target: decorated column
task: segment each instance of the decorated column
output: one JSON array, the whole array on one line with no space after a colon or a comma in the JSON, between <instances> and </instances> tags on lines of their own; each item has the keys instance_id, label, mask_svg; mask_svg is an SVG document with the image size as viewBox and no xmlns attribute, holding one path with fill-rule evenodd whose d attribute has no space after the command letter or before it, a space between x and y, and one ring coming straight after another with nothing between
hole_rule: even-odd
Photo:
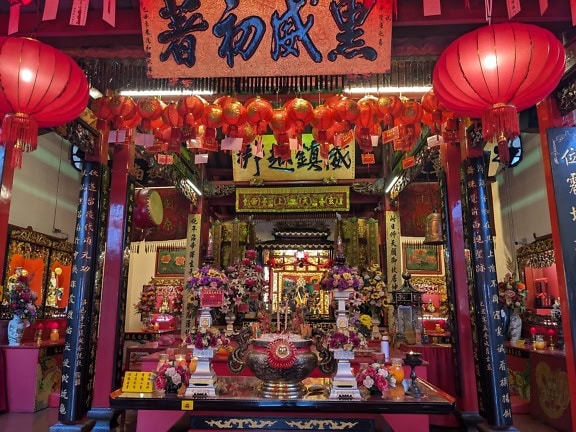
<instances>
[{"instance_id":1,"label":"decorated column","mask_svg":"<svg viewBox=\"0 0 576 432\"><path fill-rule=\"evenodd\" d=\"M485 417L489 426L503 430L516 430L513 426L505 348L505 337L501 312L498 299L496 269L490 221L490 208L486 187L485 164L481 148L470 151L471 157L465 162L465 184L468 201L465 215L468 219L466 225L473 272L473 279L470 286L472 300L470 314L475 328L476 342L474 352L480 413Z\"/></svg>"}]
</instances>

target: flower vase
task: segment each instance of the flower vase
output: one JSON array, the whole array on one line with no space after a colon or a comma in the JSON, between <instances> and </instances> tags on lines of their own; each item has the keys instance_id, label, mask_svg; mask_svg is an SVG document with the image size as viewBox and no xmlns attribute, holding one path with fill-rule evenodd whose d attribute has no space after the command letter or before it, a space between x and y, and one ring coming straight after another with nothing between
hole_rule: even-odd
<instances>
[{"instance_id":1,"label":"flower vase","mask_svg":"<svg viewBox=\"0 0 576 432\"><path fill-rule=\"evenodd\" d=\"M508 333L509 338L512 343L516 343L520 339L522 330L522 320L518 311L515 308L510 315L510 320L509 324Z\"/></svg>"},{"instance_id":2,"label":"flower vase","mask_svg":"<svg viewBox=\"0 0 576 432\"><path fill-rule=\"evenodd\" d=\"M8 341L10 346L16 346L21 345L21 342L26 324L24 320L18 315L14 315L14 316L9 322L7 332L8 330Z\"/></svg>"},{"instance_id":3,"label":"flower vase","mask_svg":"<svg viewBox=\"0 0 576 432\"><path fill-rule=\"evenodd\" d=\"M211 348L205 349L199 349L193 348L193 356L197 359L196 363L196 367L190 378L188 388L186 389L185 396L201 395L208 396L216 396L215 388L216 378L212 365L212 360L215 350Z\"/></svg>"},{"instance_id":4,"label":"flower vase","mask_svg":"<svg viewBox=\"0 0 576 432\"><path fill-rule=\"evenodd\" d=\"M334 359L337 361L337 370L335 375L332 380L332 385L329 398L334 399L344 398L360 399L361 397L357 385L356 378L352 371L350 361L354 359L354 351L341 349L334 349L332 351Z\"/></svg>"}]
</instances>

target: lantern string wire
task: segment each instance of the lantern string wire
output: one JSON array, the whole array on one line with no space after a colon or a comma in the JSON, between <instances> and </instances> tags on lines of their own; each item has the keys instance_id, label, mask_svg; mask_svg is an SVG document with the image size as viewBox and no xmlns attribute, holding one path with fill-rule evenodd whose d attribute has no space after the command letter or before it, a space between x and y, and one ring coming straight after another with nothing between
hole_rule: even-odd
<instances>
[{"instance_id":1,"label":"lantern string wire","mask_svg":"<svg viewBox=\"0 0 576 432\"><path fill-rule=\"evenodd\" d=\"M492 0L485 0L485 17L488 24L489 25L491 24L492 12Z\"/></svg>"}]
</instances>

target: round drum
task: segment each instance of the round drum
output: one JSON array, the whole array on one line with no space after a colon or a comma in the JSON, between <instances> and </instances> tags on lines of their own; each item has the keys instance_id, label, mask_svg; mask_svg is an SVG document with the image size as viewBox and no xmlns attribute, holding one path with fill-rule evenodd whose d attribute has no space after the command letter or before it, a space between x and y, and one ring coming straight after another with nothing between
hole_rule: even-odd
<instances>
[{"instance_id":1,"label":"round drum","mask_svg":"<svg viewBox=\"0 0 576 432\"><path fill-rule=\"evenodd\" d=\"M133 214L133 223L136 228L143 229L156 227L162 223L164 213L162 200L160 195L156 190L144 188L136 191L135 196L135 204Z\"/></svg>"}]
</instances>

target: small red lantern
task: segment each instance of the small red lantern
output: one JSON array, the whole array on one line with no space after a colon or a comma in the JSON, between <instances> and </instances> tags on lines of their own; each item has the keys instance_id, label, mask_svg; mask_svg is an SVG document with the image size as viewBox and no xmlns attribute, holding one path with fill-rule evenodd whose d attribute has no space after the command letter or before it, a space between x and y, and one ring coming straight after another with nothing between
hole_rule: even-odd
<instances>
[{"instance_id":1,"label":"small red lantern","mask_svg":"<svg viewBox=\"0 0 576 432\"><path fill-rule=\"evenodd\" d=\"M329 107L322 105L320 105L313 109L313 116L310 122L313 128L316 128L318 131L318 140L323 143L327 141L326 132L334 123L333 110Z\"/></svg>"},{"instance_id":2,"label":"small red lantern","mask_svg":"<svg viewBox=\"0 0 576 432\"><path fill-rule=\"evenodd\" d=\"M238 126L246 122L246 109L240 101L233 101L226 104L223 108L223 120L224 124L228 126L226 133L230 136L235 137L238 135Z\"/></svg>"},{"instance_id":3,"label":"small red lantern","mask_svg":"<svg viewBox=\"0 0 576 432\"><path fill-rule=\"evenodd\" d=\"M378 100L376 104L378 111L386 126L393 127L395 119L402 111L403 107L403 102L399 97L394 95L388 96L381 96Z\"/></svg>"},{"instance_id":4,"label":"small red lantern","mask_svg":"<svg viewBox=\"0 0 576 432\"><path fill-rule=\"evenodd\" d=\"M151 131L152 127L152 121L160 118L164 107L160 99L153 97L148 98L144 98L140 99L137 103L137 107L138 113L142 119L141 124L141 129L145 132Z\"/></svg>"},{"instance_id":5,"label":"small red lantern","mask_svg":"<svg viewBox=\"0 0 576 432\"><path fill-rule=\"evenodd\" d=\"M447 121L448 119L452 117L453 113L445 108L438 100L435 95L433 89L422 96L421 103L423 113L422 122L427 125L433 128L433 134L441 134L441 125Z\"/></svg>"},{"instance_id":6,"label":"small red lantern","mask_svg":"<svg viewBox=\"0 0 576 432\"><path fill-rule=\"evenodd\" d=\"M204 135L203 146L205 150L213 151L217 151L216 133L216 129L222 126L223 116L223 110L221 106L215 103L208 105L205 110L206 122L206 130Z\"/></svg>"},{"instance_id":7,"label":"small red lantern","mask_svg":"<svg viewBox=\"0 0 576 432\"><path fill-rule=\"evenodd\" d=\"M246 114L248 122L256 127L256 134L261 135L266 133L268 124L272 117L273 109L272 105L266 100L259 97L257 97L246 103Z\"/></svg>"},{"instance_id":8,"label":"small red lantern","mask_svg":"<svg viewBox=\"0 0 576 432\"><path fill-rule=\"evenodd\" d=\"M303 133L305 126L309 123L313 116L313 108L312 104L308 101L304 99L300 98L296 98L286 103L285 108L289 119L294 123L295 127L296 134L300 135Z\"/></svg>"},{"instance_id":9,"label":"small red lantern","mask_svg":"<svg viewBox=\"0 0 576 432\"><path fill-rule=\"evenodd\" d=\"M334 117L335 121L344 123L344 129L348 131L351 127L351 123L355 122L360 114L360 110L358 104L355 100L348 98L343 97L333 105Z\"/></svg>"},{"instance_id":10,"label":"small red lantern","mask_svg":"<svg viewBox=\"0 0 576 432\"><path fill-rule=\"evenodd\" d=\"M183 118L178 111L177 103L171 101L164 109L162 113L162 117L165 124L171 127L170 140L169 138L170 149L173 151L178 151L181 143L181 129L184 123L184 119Z\"/></svg>"},{"instance_id":11,"label":"small red lantern","mask_svg":"<svg viewBox=\"0 0 576 432\"><path fill-rule=\"evenodd\" d=\"M13 167L21 167L22 153L37 149L38 127L51 127L67 123L79 116L88 104L89 86L84 73L72 58L50 46L33 39L14 37L1 37L0 42L0 114L5 114L2 125L2 132L0 138L2 145L13 147L12 159L11 163Z\"/></svg>"},{"instance_id":12,"label":"small red lantern","mask_svg":"<svg viewBox=\"0 0 576 432\"><path fill-rule=\"evenodd\" d=\"M111 98L110 103L110 108L112 116L112 123L116 129L124 129L128 128L129 123L134 117L137 113L138 109L136 104L132 98L124 96L116 95Z\"/></svg>"},{"instance_id":13,"label":"small red lantern","mask_svg":"<svg viewBox=\"0 0 576 432\"><path fill-rule=\"evenodd\" d=\"M542 100L557 86L564 72L565 66L565 52L562 43L549 31L534 25L514 22L506 22L480 28L464 35L450 44L441 55L433 71L433 85L436 97L448 109L458 114L482 119L483 136L486 141L498 140L500 150L498 156L508 154L507 141L519 134L518 112L530 107Z\"/></svg>"},{"instance_id":14,"label":"small red lantern","mask_svg":"<svg viewBox=\"0 0 576 432\"><path fill-rule=\"evenodd\" d=\"M199 119L203 117L205 110L205 104L203 100L199 97L194 95L191 95L180 98L177 103L179 114L183 117L185 126L195 126L195 122Z\"/></svg>"}]
</instances>

